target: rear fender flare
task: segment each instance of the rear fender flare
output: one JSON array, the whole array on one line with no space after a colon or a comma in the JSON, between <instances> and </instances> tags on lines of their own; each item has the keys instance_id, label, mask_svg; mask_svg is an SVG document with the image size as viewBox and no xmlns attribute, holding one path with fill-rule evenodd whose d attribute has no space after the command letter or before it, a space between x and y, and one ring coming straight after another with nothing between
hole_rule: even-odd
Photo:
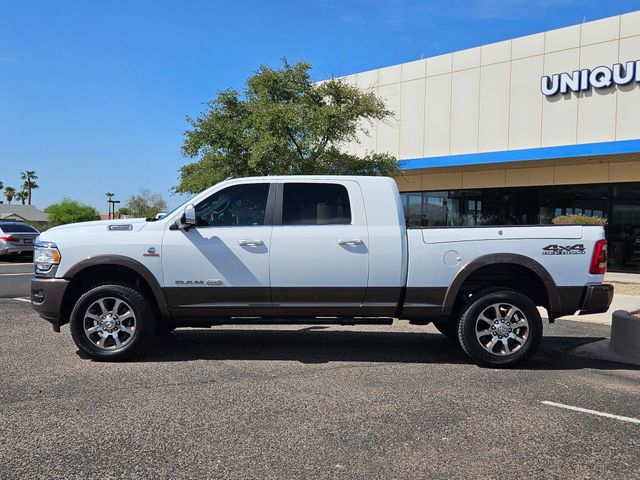
<instances>
[{"instance_id":1,"label":"rear fender flare","mask_svg":"<svg viewBox=\"0 0 640 480\"><path fill-rule=\"evenodd\" d=\"M465 264L457 273L446 292L443 304L443 315L448 316L452 314L455 303L462 286L469 276L481 268L487 266L500 263L505 264L514 264L526 268L534 273L542 282L545 288L549 303L548 307L550 317L553 318L553 312L557 312L561 311L561 298L557 287L550 273L538 262L526 256L512 253L495 253L481 256Z\"/></svg>"}]
</instances>

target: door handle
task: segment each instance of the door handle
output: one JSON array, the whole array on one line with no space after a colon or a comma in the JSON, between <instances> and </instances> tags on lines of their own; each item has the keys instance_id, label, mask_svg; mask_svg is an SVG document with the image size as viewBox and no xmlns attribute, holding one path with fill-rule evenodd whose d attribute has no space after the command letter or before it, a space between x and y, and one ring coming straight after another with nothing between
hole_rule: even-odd
<instances>
[{"instance_id":1,"label":"door handle","mask_svg":"<svg viewBox=\"0 0 640 480\"><path fill-rule=\"evenodd\" d=\"M340 245L350 245L355 246L362 245L365 243L360 239L338 239L337 243Z\"/></svg>"},{"instance_id":2,"label":"door handle","mask_svg":"<svg viewBox=\"0 0 640 480\"><path fill-rule=\"evenodd\" d=\"M248 246L255 247L264 245L264 242L261 240L239 240L237 245L244 246Z\"/></svg>"}]
</instances>

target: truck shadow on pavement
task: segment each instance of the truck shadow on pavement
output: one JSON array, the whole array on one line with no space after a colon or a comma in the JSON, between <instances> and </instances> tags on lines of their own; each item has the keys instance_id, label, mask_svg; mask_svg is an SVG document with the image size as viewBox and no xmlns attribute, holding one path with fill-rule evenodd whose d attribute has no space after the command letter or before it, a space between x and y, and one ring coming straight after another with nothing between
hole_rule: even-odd
<instances>
[{"instance_id":1,"label":"truck shadow on pavement","mask_svg":"<svg viewBox=\"0 0 640 480\"><path fill-rule=\"evenodd\" d=\"M473 364L457 343L439 334L408 332L351 332L323 330L324 327L308 327L295 330L256 330L224 329L202 330L194 329L178 330L165 337L158 337L148 352L138 362L177 362L201 360L288 361L294 361L306 364L323 364L333 362L351 362L427 364ZM607 370L623 369L630 370L640 370L636 366L574 356L570 355L571 350L581 345L602 339L602 337L566 336L546 336L537 354L521 369L530 370L602 369Z\"/></svg>"}]
</instances>

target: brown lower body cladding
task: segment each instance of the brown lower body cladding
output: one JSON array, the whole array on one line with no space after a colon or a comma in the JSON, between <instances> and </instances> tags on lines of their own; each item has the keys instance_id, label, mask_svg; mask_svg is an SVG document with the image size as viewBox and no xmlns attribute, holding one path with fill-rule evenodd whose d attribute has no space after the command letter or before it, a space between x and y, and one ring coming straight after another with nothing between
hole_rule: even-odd
<instances>
[{"instance_id":1,"label":"brown lower body cladding","mask_svg":"<svg viewBox=\"0 0 640 480\"><path fill-rule=\"evenodd\" d=\"M164 289L169 312L161 312L174 319L179 324L189 325L189 319L244 317L288 318L297 317L396 317L425 322L446 317L444 305L447 288L443 287L406 288L392 287L351 288L347 287L202 287L173 287ZM65 305L65 297L68 281L63 279L45 279L35 278L32 282L32 306L42 317L51 322L56 330L69 321L61 313L70 311L70 305ZM593 285L589 286L558 287L561 303L560 311L552 313L554 317L574 314L578 309L585 313L595 313L606 311L613 297L613 288L609 285Z\"/></svg>"},{"instance_id":2,"label":"brown lower body cladding","mask_svg":"<svg viewBox=\"0 0 640 480\"><path fill-rule=\"evenodd\" d=\"M261 287L235 288L177 287L165 289L168 304L173 316L178 317L236 316L253 315L273 317L284 316L374 316L386 317L390 316L411 319L433 319L446 317L445 298L448 289L444 287L409 287L405 289L397 287L380 287L362 288L340 287ZM554 317L571 315L582 308L589 287L580 286L558 287L561 304L560 310L552 313ZM600 300L600 306L592 309L608 307L605 298Z\"/></svg>"}]
</instances>

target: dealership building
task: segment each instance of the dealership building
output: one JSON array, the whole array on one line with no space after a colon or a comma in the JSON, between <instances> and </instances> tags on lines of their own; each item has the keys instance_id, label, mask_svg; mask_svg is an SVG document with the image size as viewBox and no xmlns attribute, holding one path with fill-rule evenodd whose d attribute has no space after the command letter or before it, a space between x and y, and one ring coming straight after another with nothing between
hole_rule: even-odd
<instances>
[{"instance_id":1,"label":"dealership building","mask_svg":"<svg viewBox=\"0 0 640 480\"><path fill-rule=\"evenodd\" d=\"M343 77L346 81L383 98L393 115L385 121L362 125L369 132L347 147L351 152L389 152L401 160L403 174L397 178L409 224L428 226L470 226L494 224L549 224L556 215L581 214L606 218L611 271L640 272L640 11L622 15Z\"/></svg>"}]
</instances>

